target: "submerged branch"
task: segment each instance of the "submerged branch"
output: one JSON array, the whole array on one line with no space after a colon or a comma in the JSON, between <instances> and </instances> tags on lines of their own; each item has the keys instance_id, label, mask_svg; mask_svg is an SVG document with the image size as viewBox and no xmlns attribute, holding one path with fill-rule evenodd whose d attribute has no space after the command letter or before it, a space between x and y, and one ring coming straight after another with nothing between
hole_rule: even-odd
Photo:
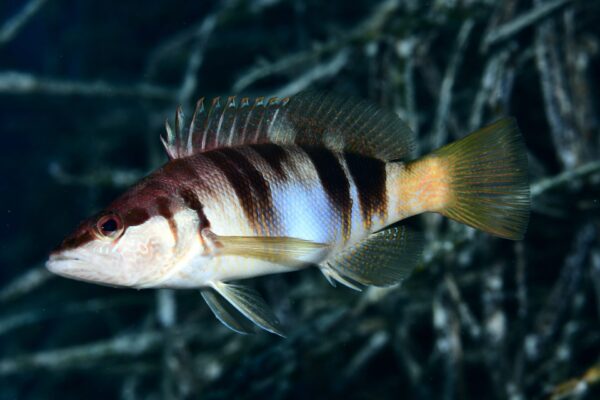
<instances>
[{"instance_id":1,"label":"submerged branch","mask_svg":"<svg viewBox=\"0 0 600 400\"><path fill-rule=\"evenodd\" d=\"M31 269L5 286L0 291L0 304L14 300L29 293L45 283L50 279L54 277L50 272L43 267L39 266Z\"/></svg>"},{"instance_id":2,"label":"submerged branch","mask_svg":"<svg viewBox=\"0 0 600 400\"><path fill-rule=\"evenodd\" d=\"M107 97L137 97L161 100L174 100L177 92L172 89L148 84L142 84L126 86L115 85L103 81L87 82L81 82L41 78L31 74L20 72L10 71L0 72L0 93L23 95L30 94L42 94L66 96L73 95Z\"/></svg>"},{"instance_id":3,"label":"submerged branch","mask_svg":"<svg viewBox=\"0 0 600 400\"><path fill-rule=\"evenodd\" d=\"M108 340L60 349L22 355L0 359L0 377L32 369L58 369L79 368L84 364L93 364L108 358L117 356L126 357L138 357L160 348L168 337L166 332L160 331L149 331L133 334L124 334ZM203 331L200 326L185 326L177 329L173 334L189 337L199 334Z\"/></svg>"},{"instance_id":4,"label":"submerged branch","mask_svg":"<svg viewBox=\"0 0 600 400\"><path fill-rule=\"evenodd\" d=\"M317 81L335 76L343 67L347 65L349 57L349 49L345 48L337 53L331 60L317 64L306 72L284 86L277 91L273 93L273 97L284 97L292 95L306 89Z\"/></svg>"},{"instance_id":5,"label":"submerged branch","mask_svg":"<svg viewBox=\"0 0 600 400\"><path fill-rule=\"evenodd\" d=\"M589 175L600 172L600 161L593 162L590 162L579 167L564 172L555 176L543 179L531 185L531 194L532 198L538 197L545 192L560 186L565 185L578 179L581 179Z\"/></svg>"},{"instance_id":6,"label":"submerged branch","mask_svg":"<svg viewBox=\"0 0 600 400\"><path fill-rule=\"evenodd\" d=\"M218 18L220 13L217 12L207 16L194 33L195 38L196 40L188 60L184 76L177 98L179 104L186 104L190 99L197 85L198 77L198 72L203 63L205 50L211 36L217 25Z\"/></svg>"},{"instance_id":7,"label":"submerged branch","mask_svg":"<svg viewBox=\"0 0 600 400\"><path fill-rule=\"evenodd\" d=\"M482 46L485 51L490 46L506 39L518 33L524 29L534 24L551 13L572 0L555 0L553 1L545 2L533 8L529 11L513 19L491 31L487 34L482 43Z\"/></svg>"},{"instance_id":8,"label":"submerged branch","mask_svg":"<svg viewBox=\"0 0 600 400\"><path fill-rule=\"evenodd\" d=\"M48 0L30 0L23 8L23 9L10 19L2 26L0 28L0 47L13 39L32 17L35 16L42 7Z\"/></svg>"},{"instance_id":9,"label":"submerged branch","mask_svg":"<svg viewBox=\"0 0 600 400\"><path fill-rule=\"evenodd\" d=\"M571 379L556 386L552 391L552 395L550 396L550 400L558 400L578 398L584 395L589 391L591 386L600 384L600 364L591 367L580 377Z\"/></svg>"},{"instance_id":10,"label":"submerged branch","mask_svg":"<svg viewBox=\"0 0 600 400\"><path fill-rule=\"evenodd\" d=\"M85 187L95 187L99 186L108 187L128 187L140 180L145 174L138 170L129 170L112 168L110 169L96 169L88 173L74 174L65 171L61 165L55 162L50 164L48 168L49 175L59 183L63 185L75 185Z\"/></svg>"},{"instance_id":11,"label":"submerged branch","mask_svg":"<svg viewBox=\"0 0 600 400\"><path fill-rule=\"evenodd\" d=\"M439 100L434 123L433 138L433 147L437 148L445 143L447 134L446 127L447 122L452 100L453 89L459 65L462 61L467 44L474 25L474 20L468 19L462 25L456 40L455 49L450 61L446 69L439 92Z\"/></svg>"},{"instance_id":12,"label":"submerged branch","mask_svg":"<svg viewBox=\"0 0 600 400\"><path fill-rule=\"evenodd\" d=\"M108 309L147 304L147 299L140 296L132 297L114 297L88 300L80 302L76 302L59 307L55 307L51 309L37 309L27 312L22 312L7 316L0 317L0 335L4 335L13 330L40 323L42 321L53 318L62 318L78 314L89 313L94 313Z\"/></svg>"},{"instance_id":13,"label":"submerged branch","mask_svg":"<svg viewBox=\"0 0 600 400\"><path fill-rule=\"evenodd\" d=\"M385 23L393 13L398 9L400 1L396 0L385 0L377 6L372 14L370 15L355 29L346 34L321 44L316 44L311 50L298 52L282 58L277 61L270 63L264 63L254 67L238 79L233 86L233 91L238 92L242 91L259 80L291 69L306 63L315 61L322 56L340 49L352 42L370 37L380 31Z\"/></svg>"}]
</instances>

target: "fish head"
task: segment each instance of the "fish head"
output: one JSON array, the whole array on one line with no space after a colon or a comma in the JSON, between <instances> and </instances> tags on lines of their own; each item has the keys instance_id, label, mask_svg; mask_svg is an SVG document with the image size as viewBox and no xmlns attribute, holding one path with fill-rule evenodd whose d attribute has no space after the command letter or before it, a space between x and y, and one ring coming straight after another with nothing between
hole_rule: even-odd
<instances>
[{"instance_id":1,"label":"fish head","mask_svg":"<svg viewBox=\"0 0 600 400\"><path fill-rule=\"evenodd\" d=\"M127 194L113 203L103 211L84 221L52 252L46 264L47 269L63 277L110 286L142 288L153 287L165 287L160 284L167 281L170 275L193 257L193 253L200 253L198 246L198 219L195 213L164 193L147 193L138 190L135 195Z\"/></svg>"}]
</instances>

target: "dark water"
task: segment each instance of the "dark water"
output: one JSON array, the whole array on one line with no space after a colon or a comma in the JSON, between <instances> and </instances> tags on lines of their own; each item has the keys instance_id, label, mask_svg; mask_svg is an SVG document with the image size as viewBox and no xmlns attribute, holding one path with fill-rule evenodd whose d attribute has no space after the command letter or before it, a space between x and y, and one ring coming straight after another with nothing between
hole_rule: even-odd
<instances>
[{"instance_id":1,"label":"dark water","mask_svg":"<svg viewBox=\"0 0 600 400\"><path fill-rule=\"evenodd\" d=\"M9 0L0 2L0 213L0 399L211 398L448 398L598 398L600 391L600 220L598 94L600 8L598 2L449 0L429 1L246 1L202 2L168 1L138 2ZM255 283L281 319L290 337L284 340L264 333L243 337L226 330L214 319L196 291L118 290L51 277L42 267L48 253L78 221L94 212L136 180L166 160L158 139L164 120L180 103L189 111L198 97L240 93L250 95L288 95L304 89L320 89L371 99L399 113L417 133L421 154L504 115L516 116L529 150L533 211L524 242L502 241L435 217L416 219L427 233L428 244L423 264L401 288L356 292L328 286L316 270L257 279Z\"/></svg>"}]
</instances>

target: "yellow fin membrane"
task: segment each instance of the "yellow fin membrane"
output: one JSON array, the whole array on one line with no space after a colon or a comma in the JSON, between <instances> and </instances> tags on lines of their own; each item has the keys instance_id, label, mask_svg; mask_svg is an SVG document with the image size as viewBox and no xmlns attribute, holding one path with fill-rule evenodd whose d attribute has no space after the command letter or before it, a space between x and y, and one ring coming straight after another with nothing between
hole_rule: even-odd
<instances>
[{"instance_id":1,"label":"yellow fin membrane","mask_svg":"<svg viewBox=\"0 0 600 400\"><path fill-rule=\"evenodd\" d=\"M253 258L256 258L284 265L294 265L303 263L302 259L310 256L317 252L327 248L328 245L301 239L288 237L281 237L219 236L212 234L215 241L221 244L220 254L225 255L236 255Z\"/></svg>"},{"instance_id":2,"label":"yellow fin membrane","mask_svg":"<svg viewBox=\"0 0 600 400\"><path fill-rule=\"evenodd\" d=\"M527 227L530 209L530 196L526 149L522 138L513 118L505 118L474 132L462 139L442 147L423 159L437 158L446 173L448 192L444 206L438 212L450 218L499 237L515 240L522 239Z\"/></svg>"}]
</instances>

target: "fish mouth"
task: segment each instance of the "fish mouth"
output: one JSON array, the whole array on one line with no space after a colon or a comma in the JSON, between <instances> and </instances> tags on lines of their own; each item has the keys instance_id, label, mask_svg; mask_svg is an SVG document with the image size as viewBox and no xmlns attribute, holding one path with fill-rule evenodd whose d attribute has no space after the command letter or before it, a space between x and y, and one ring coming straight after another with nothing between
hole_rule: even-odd
<instances>
[{"instance_id":1,"label":"fish mouth","mask_svg":"<svg viewBox=\"0 0 600 400\"><path fill-rule=\"evenodd\" d=\"M57 255L51 255L49 259L45 265L48 270L53 273L60 276L72 279L81 279L74 273L77 271L83 270L85 263L80 258L61 255L59 254Z\"/></svg>"},{"instance_id":2,"label":"fish mouth","mask_svg":"<svg viewBox=\"0 0 600 400\"><path fill-rule=\"evenodd\" d=\"M82 261L80 258L72 256L65 255L60 253L54 253L52 254L51 254L47 263L47 266L49 262L69 261L76 261L74 262Z\"/></svg>"},{"instance_id":3,"label":"fish mouth","mask_svg":"<svg viewBox=\"0 0 600 400\"><path fill-rule=\"evenodd\" d=\"M72 255L55 254L51 254L45 266L50 272L59 276L70 279L87 283L115 288L126 288L130 286L126 285L121 285L113 283L101 276L97 276L93 278L88 278L90 265L89 263L82 259Z\"/></svg>"}]
</instances>

